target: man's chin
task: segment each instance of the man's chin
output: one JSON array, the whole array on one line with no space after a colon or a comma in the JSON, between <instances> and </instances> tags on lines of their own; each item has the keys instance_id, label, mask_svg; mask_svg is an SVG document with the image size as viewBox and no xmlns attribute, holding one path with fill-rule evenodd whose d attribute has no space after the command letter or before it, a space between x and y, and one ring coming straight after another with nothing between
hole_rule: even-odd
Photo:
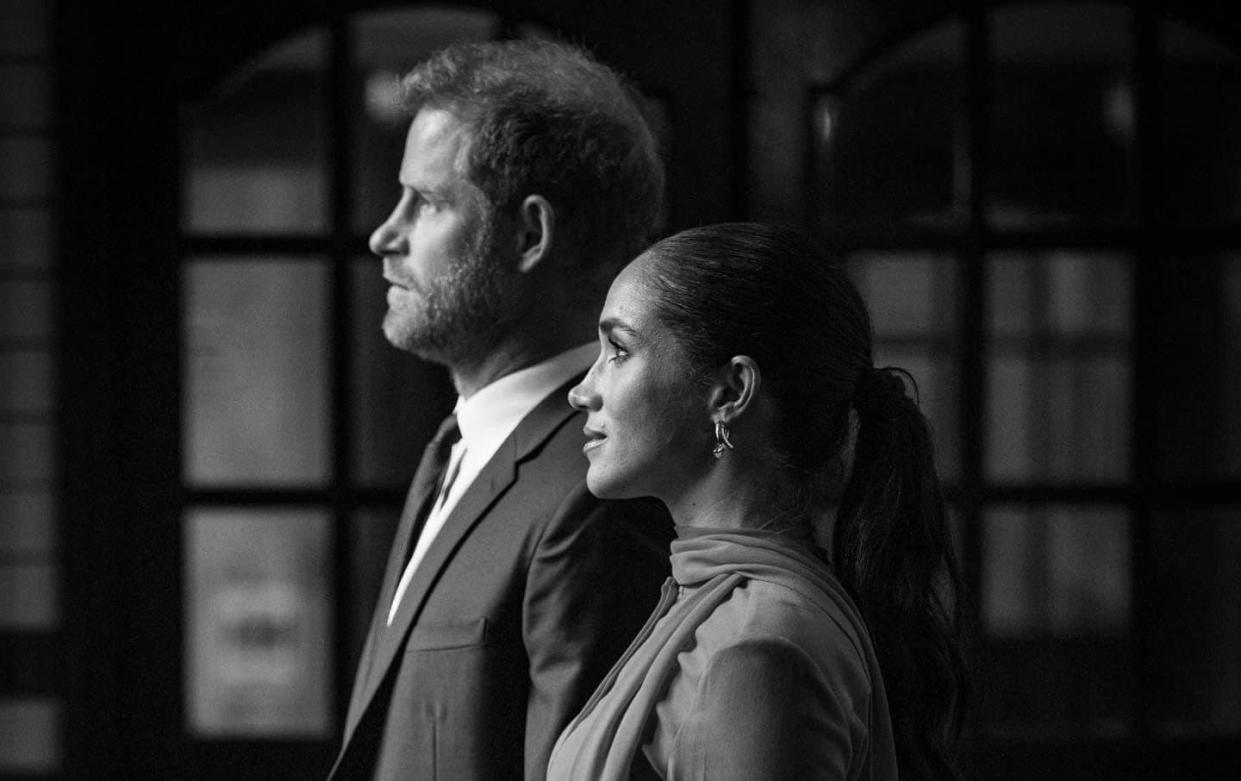
<instances>
[{"instance_id":1,"label":"man's chin","mask_svg":"<svg viewBox=\"0 0 1241 781\"><path fill-rule=\"evenodd\" d=\"M435 340L428 339L426 334L386 320L383 326L383 332L388 342L395 348L412 354L426 361L441 364L448 364L447 352L442 345Z\"/></svg>"}]
</instances>

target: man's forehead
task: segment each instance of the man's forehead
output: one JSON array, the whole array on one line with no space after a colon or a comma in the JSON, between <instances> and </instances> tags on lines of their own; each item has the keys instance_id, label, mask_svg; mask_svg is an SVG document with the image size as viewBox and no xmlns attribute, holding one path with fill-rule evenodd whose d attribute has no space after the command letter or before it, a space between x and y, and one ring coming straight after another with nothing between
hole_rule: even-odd
<instances>
[{"instance_id":1,"label":"man's forehead","mask_svg":"<svg viewBox=\"0 0 1241 781\"><path fill-rule=\"evenodd\" d=\"M469 128L447 109L423 108L417 113L409 127L400 173L402 182L411 186L440 184L449 179L464 179L468 166L468 154L470 143Z\"/></svg>"}]
</instances>

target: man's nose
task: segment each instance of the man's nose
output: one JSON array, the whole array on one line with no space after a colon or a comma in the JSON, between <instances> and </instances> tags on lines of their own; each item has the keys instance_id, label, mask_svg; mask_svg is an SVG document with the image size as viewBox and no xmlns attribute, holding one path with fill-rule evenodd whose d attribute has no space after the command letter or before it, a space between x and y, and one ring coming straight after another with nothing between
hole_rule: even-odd
<instances>
[{"instance_id":1,"label":"man's nose","mask_svg":"<svg viewBox=\"0 0 1241 781\"><path fill-rule=\"evenodd\" d=\"M396 211L372 232L368 242L371 252L378 256L383 257L393 255L404 254L407 247L403 223Z\"/></svg>"}]
</instances>

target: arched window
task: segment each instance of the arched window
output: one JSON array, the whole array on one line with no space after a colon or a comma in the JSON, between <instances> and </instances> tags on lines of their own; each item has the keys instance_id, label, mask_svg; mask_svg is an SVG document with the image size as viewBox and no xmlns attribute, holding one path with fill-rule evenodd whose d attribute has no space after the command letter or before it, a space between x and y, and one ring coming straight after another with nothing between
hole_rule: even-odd
<instances>
[{"instance_id":1,"label":"arched window","mask_svg":"<svg viewBox=\"0 0 1241 781\"><path fill-rule=\"evenodd\" d=\"M752 81L760 86L752 116L751 210L756 216L801 220L842 253L874 312L878 361L911 368L935 432L940 468L947 480L972 599L969 614L978 632L974 726L983 777L1048 777L1096 766L1102 757L1156 755L1166 768L1190 769L1201 748L1241 734L1241 625L1236 612L1241 576L1241 386L1241 172L1235 140L1241 118L1241 48L1194 22L1138 3L980 3L957 6L894 3L868 14L851 14L843 5L781 1L754 16ZM801 167L791 168L774 139L803 152Z\"/></svg>"},{"instance_id":2,"label":"arched window","mask_svg":"<svg viewBox=\"0 0 1241 781\"><path fill-rule=\"evenodd\" d=\"M399 509L423 446L453 401L445 372L388 347L381 333L384 285L378 263L367 251L366 236L388 213L398 196L397 171L408 121L397 104L397 80L409 67L449 42L547 33L533 24L515 24L494 12L458 7L419 6L357 14L299 32L263 52L182 111L182 410L184 697L186 746L212 763L235 763L238 745L258 756L286 750L290 759L322 773L339 725Z\"/></svg>"}]
</instances>

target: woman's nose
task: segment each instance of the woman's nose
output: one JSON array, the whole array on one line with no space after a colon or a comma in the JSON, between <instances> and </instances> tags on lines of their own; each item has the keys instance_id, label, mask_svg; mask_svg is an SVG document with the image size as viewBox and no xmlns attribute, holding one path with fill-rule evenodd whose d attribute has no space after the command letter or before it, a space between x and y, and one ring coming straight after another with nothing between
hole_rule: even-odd
<instances>
[{"instance_id":1,"label":"woman's nose","mask_svg":"<svg viewBox=\"0 0 1241 781\"><path fill-rule=\"evenodd\" d=\"M593 377L593 368L582 381L568 391L568 402L574 408L581 411L590 411L599 409L599 397L591 384Z\"/></svg>"}]
</instances>

